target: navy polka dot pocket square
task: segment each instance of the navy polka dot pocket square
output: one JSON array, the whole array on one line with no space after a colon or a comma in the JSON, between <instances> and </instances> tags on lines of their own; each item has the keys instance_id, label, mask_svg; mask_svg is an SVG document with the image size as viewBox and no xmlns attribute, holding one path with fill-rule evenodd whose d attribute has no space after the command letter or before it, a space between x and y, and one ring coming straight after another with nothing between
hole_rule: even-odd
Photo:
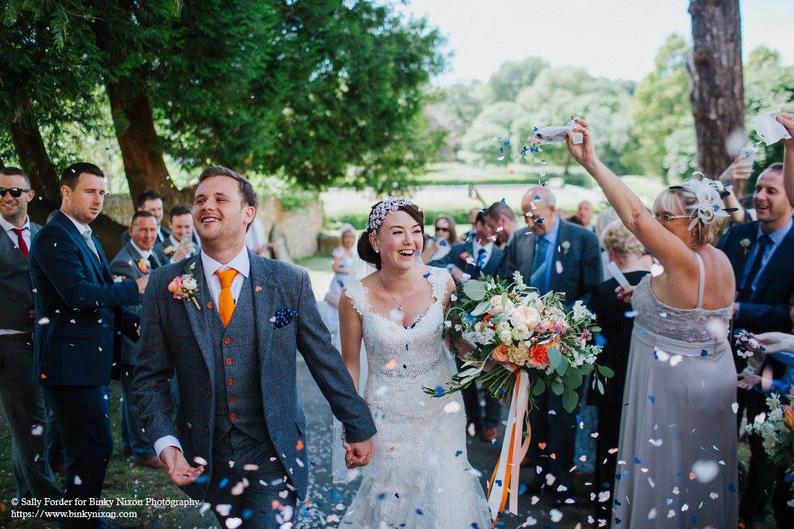
<instances>
[{"instance_id":1,"label":"navy polka dot pocket square","mask_svg":"<svg viewBox=\"0 0 794 529\"><path fill-rule=\"evenodd\" d=\"M280 308L275 311L275 315L269 320L274 323L275 328L278 329L285 327L291 323L298 313L296 309L292 308Z\"/></svg>"}]
</instances>

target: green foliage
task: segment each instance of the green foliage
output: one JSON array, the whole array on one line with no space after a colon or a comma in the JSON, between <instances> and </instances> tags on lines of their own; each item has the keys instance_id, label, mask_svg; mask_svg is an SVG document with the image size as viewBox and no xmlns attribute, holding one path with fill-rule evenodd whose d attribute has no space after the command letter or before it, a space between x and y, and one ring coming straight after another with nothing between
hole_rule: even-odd
<instances>
[{"instance_id":1,"label":"green foliage","mask_svg":"<svg viewBox=\"0 0 794 529\"><path fill-rule=\"evenodd\" d=\"M655 69L638 84L630 109L632 140L622 158L624 166L632 170L646 174L660 174L668 181L689 174L691 165L683 163L680 152L685 149L682 142L689 138L684 130L691 129L692 150L694 154L694 125L689 98L689 77L686 64L692 48L683 36L672 33L658 53L655 62ZM666 141L674 132L676 137L672 140Z\"/></svg>"},{"instance_id":2,"label":"green foliage","mask_svg":"<svg viewBox=\"0 0 794 529\"><path fill-rule=\"evenodd\" d=\"M2 8L3 34L0 43L0 110L11 119L18 119L24 105L8 99L24 97L37 120L54 135L63 129L90 136L93 126L109 129L103 109L105 94L96 88L123 86L122 98L140 98L140 108L153 114L162 150L188 172L214 162L250 173L284 174L291 183L316 190L337 182L388 192L408 186L442 144L444 132L431 129L423 111L429 77L441 71L445 58L439 51L441 36L423 20L406 20L392 4L335 0L329 2L244 0L210 0L199 2L68 2L12 0ZM0 156L12 154L8 128L0 125ZM137 124L118 112L112 117L119 132ZM76 155L74 140L57 144L67 159ZM24 79L23 85L10 87L12 79ZM81 131L72 124L86 124Z\"/></svg>"},{"instance_id":3,"label":"green foliage","mask_svg":"<svg viewBox=\"0 0 794 529\"><path fill-rule=\"evenodd\" d=\"M497 71L491 75L488 81L485 97L488 102L498 102L503 101L510 102L514 101L519 93L524 87L532 85L541 72L549 67L548 61L538 57L530 57L518 62L504 62Z\"/></svg>"}]
</instances>

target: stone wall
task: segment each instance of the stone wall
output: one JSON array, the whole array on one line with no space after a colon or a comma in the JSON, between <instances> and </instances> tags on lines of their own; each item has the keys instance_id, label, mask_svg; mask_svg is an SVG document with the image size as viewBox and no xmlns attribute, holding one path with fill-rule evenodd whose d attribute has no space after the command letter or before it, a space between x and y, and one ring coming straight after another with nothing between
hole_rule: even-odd
<instances>
[{"instance_id":1,"label":"stone wall","mask_svg":"<svg viewBox=\"0 0 794 529\"><path fill-rule=\"evenodd\" d=\"M318 249L318 237L321 231L323 223L323 215L322 204L318 201L297 209L289 211L284 211L277 199L272 197L261 200L257 214L264 224L266 233L270 233L274 223L278 224L278 229L284 236L291 259L295 260L315 254ZM127 226L134 210L131 198L127 195L108 195L105 199L103 212L114 220ZM167 218L163 221L167 224ZM167 205L166 210L171 206Z\"/></svg>"}]
</instances>

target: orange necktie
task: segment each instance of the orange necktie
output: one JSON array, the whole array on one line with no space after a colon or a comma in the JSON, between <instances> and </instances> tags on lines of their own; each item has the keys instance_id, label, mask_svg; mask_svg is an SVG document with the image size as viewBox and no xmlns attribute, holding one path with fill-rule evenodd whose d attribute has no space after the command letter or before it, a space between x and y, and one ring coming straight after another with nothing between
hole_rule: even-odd
<instances>
[{"instance_id":1,"label":"orange necktie","mask_svg":"<svg viewBox=\"0 0 794 529\"><path fill-rule=\"evenodd\" d=\"M232 317L235 306L231 288L233 281L237 274L237 270L230 268L225 270L216 270L215 274L218 276L221 288L219 299L219 314L224 327L227 327Z\"/></svg>"}]
</instances>

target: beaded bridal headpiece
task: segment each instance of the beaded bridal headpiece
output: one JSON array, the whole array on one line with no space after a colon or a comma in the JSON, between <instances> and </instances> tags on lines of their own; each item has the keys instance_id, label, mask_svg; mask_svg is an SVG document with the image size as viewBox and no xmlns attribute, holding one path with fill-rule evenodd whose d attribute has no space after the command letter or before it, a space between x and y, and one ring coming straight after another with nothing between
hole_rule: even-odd
<instances>
[{"instance_id":1,"label":"beaded bridal headpiece","mask_svg":"<svg viewBox=\"0 0 794 529\"><path fill-rule=\"evenodd\" d=\"M410 206L417 207L414 203L404 198L398 197L389 197L376 205L372 210L369 216L368 232L375 233L380 227L388 214L399 210L400 207L405 206Z\"/></svg>"},{"instance_id":2,"label":"beaded bridal headpiece","mask_svg":"<svg viewBox=\"0 0 794 529\"><path fill-rule=\"evenodd\" d=\"M692 175L698 177L686 181L680 185L670 186L669 189L678 189L687 191L694 195L694 201L684 207L693 218L688 227L691 231L699 222L706 226L720 219L727 218L731 210L723 207L722 198L728 195L721 182L705 178L702 173L696 172Z\"/></svg>"}]
</instances>

